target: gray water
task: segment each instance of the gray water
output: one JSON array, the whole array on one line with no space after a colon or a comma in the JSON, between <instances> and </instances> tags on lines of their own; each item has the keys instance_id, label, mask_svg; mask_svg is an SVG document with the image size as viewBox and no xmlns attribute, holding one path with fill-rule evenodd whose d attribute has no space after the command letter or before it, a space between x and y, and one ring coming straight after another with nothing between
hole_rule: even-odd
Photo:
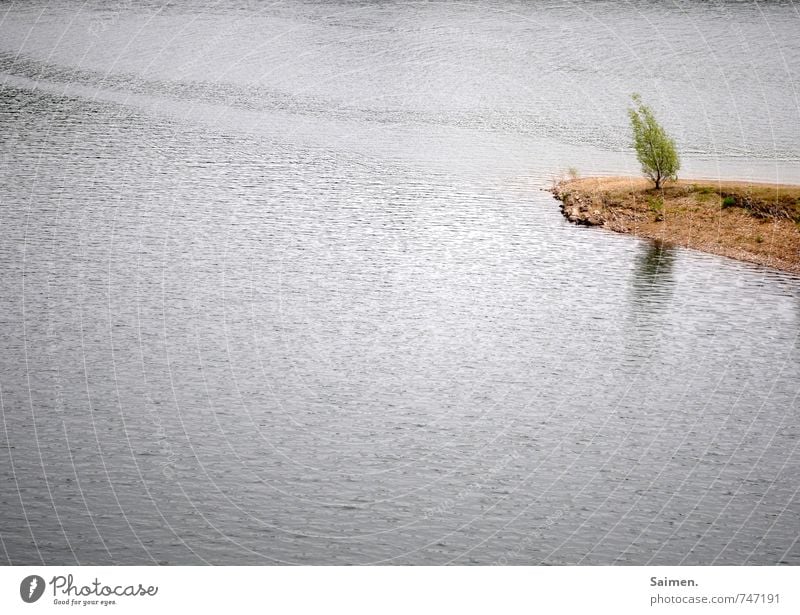
<instances>
[{"instance_id":1,"label":"gray water","mask_svg":"<svg viewBox=\"0 0 800 615\"><path fill-rule=\"evenodd\" d=\"M800 11L792 2L272 2L0 3L0 186L0 555L12 564L377 564L799 564L800 279L768 269L565 223L546 187L570 165L584 175L637 173L628 142L625 108L634 90L650 101L684 153L684 176L800 182Z\"/></svg>"}]
</instances>

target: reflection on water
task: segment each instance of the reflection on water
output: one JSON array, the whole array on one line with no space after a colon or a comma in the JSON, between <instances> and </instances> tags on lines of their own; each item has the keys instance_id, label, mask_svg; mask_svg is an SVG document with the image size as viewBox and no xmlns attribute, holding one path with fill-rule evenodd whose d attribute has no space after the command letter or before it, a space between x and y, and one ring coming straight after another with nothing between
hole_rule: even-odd
<instances>
[{"instance_id":1,"label":"reflection on water","mask_svg":"<svg viewBox=\"0 0 800 615\"><path fill-rule=\"evenodd\" d=\"M630 304L624 337L624 345L632 357L650 357L652 352L663 352L664 335L669 335L670 302L672 301L676 283L673 271L674 263L677 257L676 249L661 241L639 241L638 251L632 265L632 275L629 288Z\"/></svg>"},{"instance_id":2,"label":"reflection on water","mask_svg":"<svg viewBox=\"0 0 800 615\"><path fill-rule=\"evenodd\" d=\"M694 3L667 16L658 4L638 3L636 12L561 3L296 3L114 8L103 2L61 7L42 2L9 7L0 26L0 132L3 142L0 170L0 408L0 558L16 564L219 563L798 564L798 278L744 264L565 223L550 195L538 190L560 166L619 173L634 166L624 138L628 92L651 93L698 172L796 173L799 121L786 87L797 80L797 17L786 4L725 4L725 11ZM676 61L664 68L651 24L675 38ZM652 63L660 81L639 77Z\"/></svg>"},{"instance_id":3,"label":"reflection on water","mask_svg":"<svg viewBox=\"0 0 800 615\"><path fill-rule=\"evenodd\" d=\"M669 300L674 288L673 266L676 256L676 249L665 243L657 240L643 243L640 254L636 256L633 278L631 286L635 304L639 307L658 306Z\"/></svg>"}]
</instances>

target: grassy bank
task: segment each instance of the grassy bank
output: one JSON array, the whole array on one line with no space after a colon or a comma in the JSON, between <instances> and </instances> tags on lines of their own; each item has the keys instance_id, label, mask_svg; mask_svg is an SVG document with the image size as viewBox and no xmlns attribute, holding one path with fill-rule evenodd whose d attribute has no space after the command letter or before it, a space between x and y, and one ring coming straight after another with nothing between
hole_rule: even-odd
<instances>
[{"instance_id":1,"label":"grassy bank","mask_svg":"<svg viewBox=\"0 0 800 615\"><path fill-rule=\"evenodd\" d=\"M567 219L578 224L603 227L613 231L631 234L792 272L800 273L800 186L735 182L716 182L704 180L684 180L669 183L657 191L652 188L652 182L636 178L610 177L574 179L558 182L551 191L562 202L561 209Z\"/></svg>"}]
</instances>

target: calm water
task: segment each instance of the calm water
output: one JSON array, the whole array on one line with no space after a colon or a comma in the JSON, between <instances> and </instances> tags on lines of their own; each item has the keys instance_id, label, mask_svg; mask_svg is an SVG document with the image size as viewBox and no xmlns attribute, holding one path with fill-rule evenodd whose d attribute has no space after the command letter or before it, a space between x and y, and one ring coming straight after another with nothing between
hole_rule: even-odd
<instances>
[{"instance_id":1,"label":"calm water","mask_svg":"<svg viewBox=\"0 0 800 615\"><path fill-rule=\"evenodd\" d=\"M0 558L14 564L278 563L513 564L800 564L800 403L800 279L702 253L656 246L630 237L567 225L544 187L568 165L586 175L637 172L627 141L625 106L633 90L652 103L684 151L685 175L800 182L800 13L793 3L289 2L173 3L167 8L145 3L0 3L0 187Z\"/></svg>"}]
</instances>

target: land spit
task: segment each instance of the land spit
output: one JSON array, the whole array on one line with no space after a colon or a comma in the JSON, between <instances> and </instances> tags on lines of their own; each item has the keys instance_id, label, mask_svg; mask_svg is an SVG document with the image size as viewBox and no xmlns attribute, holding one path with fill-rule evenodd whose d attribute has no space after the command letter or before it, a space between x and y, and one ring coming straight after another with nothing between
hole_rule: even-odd
<instances>
[{"instance_id":1,"label":"land spit","mask_svg":"<svg viewBox=\"0 0 800 615\"><path fill-rule=\"evenodd\" d=\"M640 178L622 177L590 177L555 182L551 191L561 202L561 210L567 219L577 224L602 227L616 232L625 233L762 265L785 271L800 273L800 186L735 181L683 180L668 183L657 191L653 187L653 182Z\"/></svg>"}]
</instances>

